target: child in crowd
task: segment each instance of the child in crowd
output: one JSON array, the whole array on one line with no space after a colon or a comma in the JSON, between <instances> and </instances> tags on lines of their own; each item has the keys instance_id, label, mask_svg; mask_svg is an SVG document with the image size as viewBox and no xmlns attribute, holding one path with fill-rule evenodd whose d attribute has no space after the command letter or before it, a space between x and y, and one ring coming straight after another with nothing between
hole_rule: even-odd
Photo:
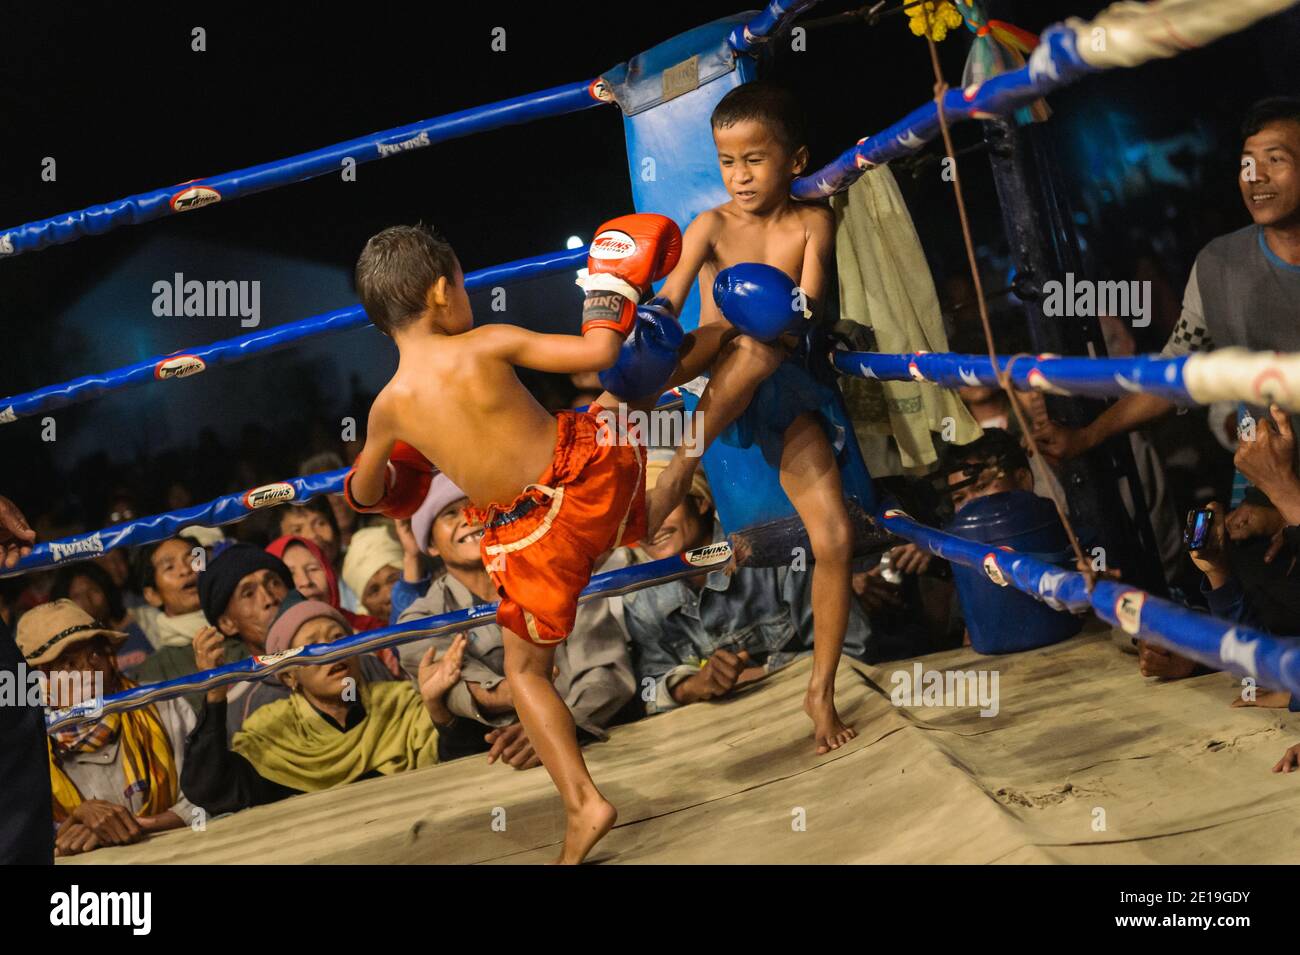
<instances>
[{"instance_id":1,"label":"child in crowd","mask_svg":"<svg viewBox=\"0 0 1300 955\"><path fill-rule=\"evenodd\" d=\"M365 612L382 620L388 620L391 612L391 595L394 583L400 578L403 565L403 548L385 523L363 528L354 533L351 544L343 562L343 579L358 596Z\"/></svg>"}]
</instances>

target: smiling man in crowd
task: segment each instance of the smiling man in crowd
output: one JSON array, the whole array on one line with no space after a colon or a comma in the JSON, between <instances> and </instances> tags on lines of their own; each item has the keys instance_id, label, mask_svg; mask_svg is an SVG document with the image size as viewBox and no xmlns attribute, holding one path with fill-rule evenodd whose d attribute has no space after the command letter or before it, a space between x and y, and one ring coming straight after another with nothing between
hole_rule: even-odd
<instances>
[{"instance_id":1,"label":"smiling man in crowd","mask_svg":"<svg viewBox=\"0 0 1300 955\"><path fill-rule=\"evenodd\" d=\"M1254 103L1243 120L1241 167L1237 183L1252 224L1212 240L1197 256L1184 293L1182 314L1160 355L1170 357L1234 346L1260 351L1300 352L1300 97L1274 97ZM1115 402L1091 423L1079 429L1048 422L1035 435L1040 449L1048 459L1061 460L1083 454L1114 436L1140 428L1175 410L1172 402L1151 393L1133 393Z\"/></svg>"}]
</instances>

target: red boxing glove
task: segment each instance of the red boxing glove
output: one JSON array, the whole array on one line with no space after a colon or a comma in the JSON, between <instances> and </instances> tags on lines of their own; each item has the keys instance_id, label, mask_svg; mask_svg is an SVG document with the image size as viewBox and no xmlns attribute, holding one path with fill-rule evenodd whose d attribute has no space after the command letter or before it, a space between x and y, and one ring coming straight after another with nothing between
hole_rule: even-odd
<instances>
[{"instance_id":1,"label":"red boxing glove","mask_svg":"<svg viewBox=\"0 0 1300 955\"><path fill-rule=\"evenodd\" d=\"M678 262L682 247L682 237L677 225L669 217L648 213L639 213L616 218L603 224L590 245L587 274L576 281L587 293L584 301L582 330L584 334L593 328L611 328L626 337L635 325L636 307L655 281L669 274Z\"/></svg>"},{"instance_id":2,"label":"red boxing glove","mask_svg":"<svg viewBox=\"0 0 1300 955\"><path fill-rule=\"evenodd\" d=\"M348 504L353 510L363 513L379 513L394 519L405 519L411 517L425 500L436 470L431 462L409 444L399 440L395 442L387 462L384 493L379 501L371 505L361 505L353 496L351 484L356 471L355 467L346 474L343 493Z\"/></svg>"}]
</instances>

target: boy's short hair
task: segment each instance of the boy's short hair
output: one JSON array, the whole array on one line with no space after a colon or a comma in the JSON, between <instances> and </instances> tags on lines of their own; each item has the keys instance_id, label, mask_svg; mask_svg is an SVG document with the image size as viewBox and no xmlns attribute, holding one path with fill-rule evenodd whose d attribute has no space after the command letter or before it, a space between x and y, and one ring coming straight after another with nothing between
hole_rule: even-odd
<instances>
[{"instance_id":1,"label":"boy's short hair","mask_svg":"<svg viewBox=\"0 0 1300 955\"><path fill-rule=\"evenodd\" d=\"M792 152L806 145L806 129L800 104L792 92L785 88L766 82L757 81L744 84L730 91L719 101L711 116L712 129L727 128L742 121L757 121L767 125L777 139Z\"/></svg>"},{"instance_id":2,"label":"boy's short hair","mask_svg":"<svg viewBox=\"0 0 1300 955\"><path fill-rule=\"evenodd\" d=\"M442 276L454 283L456 270L456 257L452 247L429 227L419 224L413 226L396 226L388 228L371 237L359 256L355 269L355 283L363 306L374 325L387 335L409 324L428 307L427 296L429 290Z\"/></svg>"},{"instance_id":3,"label":"boy's short hair","mask_svg":"<svg viewBox=\"0 0 1300 955\"><path fill-rule=\"evenodd\" d=\"M949 445L945 451L940 473L945 475L964 470L967 464L978 462L982 467L1000 467L1009 475L1021 469L1030 469L1029 460L1018 439L1002 428L985 428L981 437L966 445Z\"/></svg>"},{"instance_id":4,"label":"boy's short hair","mask_svg":"<svg viewBox=\"0 0 1300 955\"><path fill-rule=\"evenodd\" d=\"M1243 142L1256 134L1271 122L1289 120L1300 124L1300 97L1290 96L1275 96L1259 100L1250 106L1243 121L1241 132Z\"/></svg>"}]
</instances>

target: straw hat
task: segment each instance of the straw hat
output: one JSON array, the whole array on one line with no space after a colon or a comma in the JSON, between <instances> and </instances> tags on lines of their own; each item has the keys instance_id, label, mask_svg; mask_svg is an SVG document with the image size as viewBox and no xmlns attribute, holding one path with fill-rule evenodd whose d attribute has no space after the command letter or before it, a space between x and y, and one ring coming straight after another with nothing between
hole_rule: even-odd
<instances>
[{"instance_id":1,"label":"straw hat","mask_svg":"<svg viewBox=\"0 0 1300 955\"><path fill-rule=\"evenodd\" d=\"M107 638L115 648L120 647L128 638L127 634L103 627L72 600L64 598L39 605L25 613L18 621L16 641L28 665L35 666L46 664L56 659L69 647L101 635Z\"/></svg>"}]
</instances>

